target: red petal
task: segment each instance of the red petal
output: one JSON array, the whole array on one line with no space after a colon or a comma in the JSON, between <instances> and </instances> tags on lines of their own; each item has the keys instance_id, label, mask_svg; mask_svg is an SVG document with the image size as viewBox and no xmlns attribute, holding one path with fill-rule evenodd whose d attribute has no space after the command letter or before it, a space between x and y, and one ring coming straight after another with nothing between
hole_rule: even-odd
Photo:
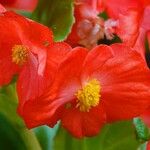
<instances>
[{"instance_id":1,"label":"red petal","mask_svg":"<svg viewBox=\"0 0 150 150\"><path fill-rule=\"evenodd\" d=\"M28 11L32 11L36 8L38 1L39 0L15 0L15 2L11 5L8 6L14 8Z\"/></svg>"},{"instance_id":2,"label":"red petal","mask_svg":"<svg viewBox=\"0 0 150 150\"><path fill-rule=\"evenodd\" d=\"M47 63L46 67L45 71L46 70L45 74L46 78L46 82L48 83L52 83L53 80L52 80L55 75L55 73L58 68L58 67L65 58L65 57L72 49L67 43L61 42L60 43L58 42L56 43L54 43L49 46L47 53L47 60L46 64Z\"/></svg>"},{"instance_id":3,"label":"red petal","mask_svg":"<svg viewBox=\"0 0 150 150\"><path fill-rule=\"evenodd\" d=\"M11 22L16 24L16 27L13 29L18 29L17 31L18 35L21 39L22 42L27 45L32 45L34 44L45 47L49 46L52 42L53 44L53 35L51 30L47 27L43 25L28 19L13 12L12 12L6 11L8 12L3 13L3 17L5 20L7 19Z\"/></svg>"},{"instance_id":4,"label":"red petal","mask_svg":"<svg viewBox=\"0 0 150 150\"><path fill-rule=\"evenodd\" d=\"M135 44L133 48L138 52L140 53L144 60L145 58L145 43L146 31L142 28L139 29L139 34Z\"/></svg>"},{"instance_id":5,"label":"red petal","mask_svg":"<svg viewBox=\"0 0 150 150\"><path fill-rule=\"evenodd\" d=\"M132 48L122 43L117 43L113 44L110 46L112 49L114 56L123 57L124 55L128 55L129 53L134 51L138 51L139 49Z\"/></svg>"},{"instance_id":6,"label":"red petal","mask_svg":"<svg viewBox=\"0 0 150 150\"><path fill-rule=\"evenodd\" d=\"M150 72L146 65L145 66L145 62L141 56L136 52L129 49L128 54L127 52L119 56L120 55L118 55L112 59L108 60L99 71L101 78L100 80L102 85L101 99L107 113L108 119L109 120L129 119L139 115L140 114L147 108L149 103L150 91L149 87L150 83ZM119 47L114 45L112 49L116 49ZM123 50L121 48L121 46L119 50Z\"/></svg>"},{"instance_id":7,"label":"red petal","mask_svg":"<svg viewBox=\"0 0 150 150\"><path fill-rule=\"evenodd\" d=\"M83 79L81 80L84 80L90 76L94 71L98 69L105 64L105 63L109 58L113 57L112 49L109 46L105 45L102 45L98 46L90 51L87 56L85 60L83 70L82 77Z\"/></svg>"},{"instance_id":8,"label":"red petal","mask_svg":"<svg viewBox=\"0 0 150 150\"><path fill-rule=\"evenodd\" d=\"M150 5L150 0L140 0L144 7L145 6Z\"/></svg>"},{"instance_id":9,"label":"red petal","mask_svg":"<svg viewBox=\"0 0 150 150\"><path fill-rule=\"evenodd\" d=\"M42 125L48 125L52 127L56 124L58 120L59 120L62 113L62 110L60 106L56 104L53 104L51 99L46 100L42 97L40 97L37 99L30 100L25 103L21 113L19 108L19 112L18 112L24 120L28 128L33 128Z\"/></svg>"},{"instance_id":10,"label":"red petal","mask_svg":"<svg viewBox=\"0 0 150 150\"><path fill-rule=\"evenodd\" d=\"M5 57L2 59L0 59L0 86L2 86L10 83L14 75L15 75L19 72L19 68L14 64L12 62L12 58L8 56L8 57L5 58Z\"/></svg>"},{"instance_id":11,"label":"red petal","mask_svg":"<svg viewBox=\"0 0 150 150\"><path fill-rule=\"evenodd\" d=\"M92 109L88 112L80 112L77 108L69 109L64 110L63 115L61 121L62 119L62 126L68 130L72 135L78 138L81 138L85 136L93 136L99 133L99 132L101 128L105 122L105 114L103 110L103 109L98 106Z\"/></svg>"},{"instance_id":12,"label":"red petal","mask_svg":"<svg viewBox=\"0 0 150 150\"><path fill-rule=\"evenodd\" d=\"M48 48L47 55L48 55L47 58L47 63L49 66L49 63L54 63L54 65L59 65L62 60L66 58L64 57L73 49L66 43L62 42L59 42L51 44Z\"/></svg>"},{"instance_id":13,"label":"red petal","mask_svg":"<svg viewBox=\"0 0 150 150\"><path fill-rule=\"evenodd\" d=\"M18 25L15 21L11 20L8 18L2 15L0 17L0 85L7 84L10 82L14 74L16 74L18 71L18 67L12 61L11 54L12 56L12 47L17 44L21 44L21 42L18 31L19 32L17 27Z\"/></svg>"},{"instance_id":14,"label":"red petal","mask_svg":"<svg viewBox=\"0 0 150 150\"><path fill-rule=\"evenodd\" d=\"M108 13L109 17L117 19L118 18L120 14L122 14L126 13L128 9L132 8L141 9L142 7L141 2L137 0L120 0L122 1L118 0L106 0L106 4L105 2L106 8L106 12Z\"/></svg>"},{"instance_id":15,"label":"red petal","mask_svg":"<svg viewBox=\"0 0 150 150\"><path fill-rule=\"evenodd\" d=\"M127 13L123 14L120 14L119 17L118 27L116 31L117 35L123 40L123 42L132 47L132 45L133 47L139 34L140 21L141 17L140 13L138 11L134 10L128 10Z\"/></svg>"},{"instance_id":16,"label":"red petal","mask_svg":"<svg viewBox=\"0 0 150 150\"><path fill-rule=\"evenodd\" d=\"M0 0L0 3L4 5L8 4L12 4L17 0Z\"/></svg>"},{"instance_id":17,"label":"red petal","mask_svg":"<svg viewBox=\"0 0 150 150\"><path fill-rule=\"evenodd\" d=\"M26 28L25 34L28 39L29 40L33 43L40 44L44 46L49 46L52 42L53 44L53 35L51 30L47 27L43 25L36 22L30 20L28 23L29 23L28 28Z\"/></svg>"},{"instance_id":18,"label":"red petal","mask_svg":"<svg viewBox=\"0 0 150 150\"><path fill-rule=\"evenodd\" d=\"M46 84L46 80L44 74L43 75L38 73L39 67L40 65L44 65L43 63L39 64L38 60L37 60L36 56L35 56L31 53L30 52L30 57L28 62L27 63L23 68L19 76L19 78L17 84L17 90L19 98L19 103L22 105L24 105L24 104L27 100L32 99L38 96L42 93L45 88ZM19 106L21 107L23 106ZM46 60L46 57L45 58Z\"/></svg>"},{"instance_id":19,"label":"red petal","mask_svg":"<svg viewBox=\"0 0 150 150\"><path fill-rule=\"evenodd\" d=\"M7 7L15 9L19 9L29 11L33 11L35 8L37 4L38 0L24 0L26 1L22 0L0 0L0 3L4 5L6 7Z\"/></svg>"},{"instance_id":20,"label":"red petal","mask_svg":"<svg viewBox=\"0 0 150 150\"><path fill-rule=\"evenodd\" d=\"M114 56L122 56L127 54L132 51L134 50L132 48L128 48L130 47L125 45L125 44L120 43L116 43L109 46L112 48L112 49Z\"/></svg>"},{"instance_id":21,"label":"red petal","mask_svg":"<svg viewBox=\"0 0 150 150\"><path fill-rule=\"evenodd\" d=\"M103 6L104 8L103 3L104 3L103 0L93 0L95 1L91 0L75 0L75 4L76 3L78 4L76 5L83 4L85 7L86 5L89 6L98 14L98 12L102 12L103 8L104 10Z\"/></svg>"},{"instance_id":22,"label":"red petal","mask_svg":"<svg viewBox=\"0 0 150 150\"><path fill-rule=\"evenodd\" d=\"M148 19L150 15L150 6L147 6L144 10L143 18L141 27L145 29L146 31L149 30L150 30L150 20Z\"/></svg>"},{"instance_id":23,"label":"red petal","mask_svg":"<svg viewBox=\"0 0 150 150\"><path fill-rule=\"evenodd\" d=\"M138 31L139 29L139 34L136 42L134 46L134 50L135 48L143 57L145 60L145 37L147 33L148 39L149 42L149 37L150 23L149 19L146 19L149 17L150 13L150 7L148 6L144 9L144 13L141 14L143 15L142 18L141 23L139 28ZM128 41L130 42L133 40Z\"/></svg>"}]
</instances>

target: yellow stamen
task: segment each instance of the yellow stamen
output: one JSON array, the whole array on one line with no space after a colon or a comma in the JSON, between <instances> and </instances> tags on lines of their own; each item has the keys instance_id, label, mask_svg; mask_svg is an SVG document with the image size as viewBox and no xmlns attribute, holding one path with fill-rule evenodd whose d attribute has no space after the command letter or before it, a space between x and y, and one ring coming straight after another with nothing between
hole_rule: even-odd
<instances>
[{"instance_id":1,"label":"yellow stamen","mask_svg":"<svg viewBox=\"0 0 150 150\"><path fill-rule=\"evenodd\" d=\"M100 94L101 88L99 81L95 79L91 80L82 88L83 89L78 90L76 94L75 94L77 98L77 103L76 107L79 108L80 111L83 112L90 112L88 111L92 108L90 107L94 107L98 105L100 100L100 96L101 98Z\"/></svg>"},{"instance_id":2,"label":"yellow stamen","mask_svg":"<svg viewBox=\"0 0 150 150\"><path fill-rule=\"evenodd\" d=\"M14 45L12 48L12 62L13 62L19 65L22 65L27 61L28 57L28 50L26 46L22 45Z\"/></svg>"}]
</instances>

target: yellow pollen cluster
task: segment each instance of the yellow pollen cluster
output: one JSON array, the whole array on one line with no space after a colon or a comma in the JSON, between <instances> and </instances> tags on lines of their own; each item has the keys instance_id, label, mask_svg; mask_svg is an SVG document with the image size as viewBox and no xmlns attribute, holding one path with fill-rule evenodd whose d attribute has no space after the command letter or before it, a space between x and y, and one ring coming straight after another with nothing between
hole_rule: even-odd
<instances>
[{"instance_id":1,"label":"yellow pollen cluster","mask_svg":"<svg viewBox=\"0 0 150 150\"><path fill-rule=\"evenodd\" d=\"M22 65L27 61L28 57L28 50L26 46L22 45L14 45L12 49L12 62L13 62L19 65Z\"/></svg>"},{"instance_id":2,"label":"yellow pollen cluster","mask_svg":"<svg viewBox=\"0 0 150 150\"><path fill-rule=\"evenodd\" d=\"M83 89L77 91L76 95L77 99L77 103L76 107L79 108L80 111L83 112L90 112L88 111L92 108L90 107L94 107L98 105L100 100L100 95L101 87L99 81L95 79L91 80L82 88Z\"/></svg>"}]
</instances>

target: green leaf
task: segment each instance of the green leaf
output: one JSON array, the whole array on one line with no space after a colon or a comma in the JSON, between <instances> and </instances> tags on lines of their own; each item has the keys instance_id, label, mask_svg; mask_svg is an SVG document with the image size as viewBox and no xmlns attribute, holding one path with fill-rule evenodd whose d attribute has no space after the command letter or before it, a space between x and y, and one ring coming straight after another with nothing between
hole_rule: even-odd
<instances>
[{"instance_id":1,"label":"green leaf","mask_svg":"<svg viewBox=\"0 0 150 150\"><path fill-rule=\"evenodd\" d=\"M139 139L139 141L143 142L149 140L150 138L149 130L147 126L146 126L142 120L143 119L141 119L137 117L138 118L134 118L133 122L135 126L136 131L138 139Z\"/></svg>"},{"instance_id":2,"label":"green leaf","mask_svg":"<svg viewBox=\"0 0 150 150\"><path fill-rule=\"evenodd\" d=\"M4 115L0 114L0 148L4 150L4 149L11 150L11 149L14 150L26 150L26 146L23 141L19 133L15 129L9 122Z\"/></svg>"},{"instance_id":3,"label":"green leaf","mask_svg":"<svg viewBox=\"0 0 150 150\"><path fill-rule=\"evenodd\" d=\"M136 140L135 131L134 127L133 126L132 121L124 121L122 122L118 122L113 124L109 124L104 127L98 136L89 138L79 139L75 139L64 130L62 129L60 129L55 139L55 150L93 150L91 149L96 150L137 150L138 147L140 143Z\"/></svg>"},{"instance_id":4,"label":"green leaf","mask_svg":"<svg viewBox=\"0 0 150 150\"><path fill-rule=\"evenodd\" d=\"M73 4L73 0L39 0L39 1L38 5L36 9L33 13L32 15L32 19L44 24L45 25L49 27L53 30L54 36L54 40L57 41L62 41L67 38L67 36L71 31L72 26L74 22L73 11L74 13Z\"/></svg>"},{"instance_id":5,"label":"green leaf","mask_svg":"<svg viewBox=\"0 0 150 150\"><path fill-rule=\"evenodd\" d=\"M0 122L1 126L0 131L0 136L2 139L0 143L0 148L3 147L2 149L21 150L41 150L41 148L35 135L32 130L28 130L25 126L25 125L23 121L19 116L17 113L17 98L15 90L15 84L11 84L13 85L6 86L0 89ZM9 148L10 147L12 148Z\"/></svg>"},{"instance_id":6,"label":"green leaf","mask_svg":"<svg viewBox=\"0 0 150 150\"><path fill-rule=\"evenodd\" d=\"M42 148L42 150L52 150L53 148L53 140L55 136L58 129L58 125L59 127L58 123L54 128L51 128L47 126L43 126L35 128L34 131L36 135L36 137L37 137Z\"/></svg>"}]
</instances>

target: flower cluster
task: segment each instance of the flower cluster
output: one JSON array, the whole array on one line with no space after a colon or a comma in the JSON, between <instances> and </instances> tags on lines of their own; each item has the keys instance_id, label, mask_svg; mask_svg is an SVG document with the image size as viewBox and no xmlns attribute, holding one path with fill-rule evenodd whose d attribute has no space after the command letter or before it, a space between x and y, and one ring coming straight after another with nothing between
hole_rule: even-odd
<instances>
[{"instance_id":1,"label":"flower cluster","mask_svg":"<svg viewBox=\"0 0 150 150\"><path fill-rule=\"evenodd\" d=\"M150 23L147 18L150 13L150 2L137 0L133 1L127 0L117 1L119 0L106 0L105 3L101 0L75 0L74 5L75 22L71 32L65 42L54 42L52 31L47 27L17 14L11 11L7 11L4 7L0 5L0 86L6 85L10 83L14 75L17 75L17 92L19 101L18 112L25 122L28 128L32 128L42 125L47 125L52 127L60 120L63 127L67 129L73 136L80 138L86 136L93 136L99 133L105 123L110 123L115 121L131 119L144 113L150 105L150 71L146 63L145 56L145 36L150 43ZM115 43L109 46L102 44L98 45L99 40L103 39L112 40L116 34L124 42L120 43ZM105 11L108 15L107 21L97 15Z\"/></svg>"}]
</instances>

